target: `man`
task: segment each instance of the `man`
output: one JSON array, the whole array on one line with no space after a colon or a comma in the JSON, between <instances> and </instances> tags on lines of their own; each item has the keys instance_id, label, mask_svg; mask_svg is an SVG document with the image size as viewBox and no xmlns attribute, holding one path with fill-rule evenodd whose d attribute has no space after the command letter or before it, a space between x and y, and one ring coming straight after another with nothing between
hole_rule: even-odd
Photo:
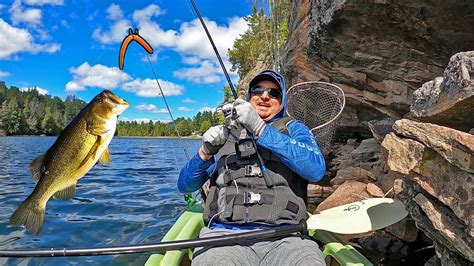
<instances>
[{"instance_id":1,"label":"man","mask_svg":"<svg viewBox=\"0 0 474 266\"><path fill-rule=\"evenodd\" d=\"M306 219L306 198L308 181L319 181L325 174L325 162L310 130L301 122L286 116L287 97L285 80L278 72L266 70L254 77L250 83L246 101L237 98L233 105L233 117L237 123L245 128L235 142L229 141L229 130L223 126L212 127L203 134L203 143L197 154L181 170L177 186L181 192L188 193L197 190L210 178L210 188L204 212L204 218L207 225L200 233L200 237L207 237L244 232L255 229L297 223L302 219ZM194 253L193 264L200 265L324 265L324 261L316 242L296 235L255 243L244 243L232 246L196 249ZM249 134L254 136L258 149L258 153L253 147Z\"/></svg>"}]
</instances>

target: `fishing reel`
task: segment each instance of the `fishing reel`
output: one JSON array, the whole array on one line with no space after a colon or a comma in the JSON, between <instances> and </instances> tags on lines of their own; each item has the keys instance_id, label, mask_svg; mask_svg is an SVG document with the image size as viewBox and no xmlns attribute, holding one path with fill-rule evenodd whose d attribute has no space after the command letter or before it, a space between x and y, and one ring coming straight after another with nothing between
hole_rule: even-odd
<instances>
[{"instance_id":1,"label":"fishing reel","mask_svg":"<svg viewBox=\"0 0 474 266\"><path fill-rule=\"evenodd\" d=\"M217 111L221 112L224 116L225 117L224 126L226 126L229 130L230 131L234 131L239 128L242 129L242 128L238 123L236 120L236 113L235 111L233 102L224 102L224 103L217 107L216 111Z\"/></svg>"}]
</instances>

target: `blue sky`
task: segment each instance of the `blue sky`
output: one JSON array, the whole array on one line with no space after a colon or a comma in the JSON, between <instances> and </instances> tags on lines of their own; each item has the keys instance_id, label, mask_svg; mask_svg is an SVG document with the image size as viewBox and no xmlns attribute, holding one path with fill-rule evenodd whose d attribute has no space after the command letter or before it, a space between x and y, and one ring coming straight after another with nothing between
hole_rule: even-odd
<instances>
[{"instance_id":1,"label":"blue sky","mask_svg":"<svg viewBox=\"0 0 474 266\"><path fill-rule=\"evenodd\" d=\"M35 87L42 93L64 98L68 95L74 95L86 101L90 100L103 89L113 90L116 94L130 102L130 108L121 116L121 120L155 120L168 121L169 117L155 81L145 51L136 43L132 43L127 50L124 71L118 70L118 54L121 41L128 33L128 28L138 27L141 34L156 51L149 57L163 88L174 117L192 117L200 110L208 110L216 107L223 97L223 88L227 83L205 34L188 0L136 1L86 1L50 0L9 0L0 2L0 80L23 89ZM195 0L229 71L230 65L227 61L226 51L240 35L246 31L248 26L243 18L251 13L252 0L229 1ZM235 85L238 78L235 73L230 73Z\"/></svg>"}]
</instances>

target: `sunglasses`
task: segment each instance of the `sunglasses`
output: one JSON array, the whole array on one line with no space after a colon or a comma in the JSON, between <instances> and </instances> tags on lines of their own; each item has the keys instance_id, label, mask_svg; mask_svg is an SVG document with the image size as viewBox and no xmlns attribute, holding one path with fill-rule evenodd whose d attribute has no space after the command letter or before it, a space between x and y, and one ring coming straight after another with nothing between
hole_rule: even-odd
<instances>
[{"instance_id":1,"label":"sunglasses","mask_svg":"<svg viewBox=\"0 0 474 266\"><path fill-rule=\"evenodd\" d=\"M276 99L280 99L282 95L280 89L276 88L268 88L260 86L256 86L251 88L250 91L251 96L259 96L263 95L264 92L267 92L270 97L271 98Z\"/></svg>"}]
</instances>

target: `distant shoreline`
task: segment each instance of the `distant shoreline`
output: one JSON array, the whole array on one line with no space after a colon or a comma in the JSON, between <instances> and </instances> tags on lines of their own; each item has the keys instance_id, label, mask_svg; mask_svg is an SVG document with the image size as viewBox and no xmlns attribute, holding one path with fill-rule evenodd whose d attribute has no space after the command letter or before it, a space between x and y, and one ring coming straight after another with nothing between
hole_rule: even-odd
<instances>
[{"instance_id":1,"label":"distant shoreline","mask_svg":"<svg viewBox=\"0 0 474 266\"><path fill-rule=\"evenodd\" d=\"M178 139L181 137L175 136L115 136L113 137L124 138L150 138L167 139ZM181 136L182 139L192 139L199 140L202 138L199 136Z\"/></svg>"}]
</instances>

